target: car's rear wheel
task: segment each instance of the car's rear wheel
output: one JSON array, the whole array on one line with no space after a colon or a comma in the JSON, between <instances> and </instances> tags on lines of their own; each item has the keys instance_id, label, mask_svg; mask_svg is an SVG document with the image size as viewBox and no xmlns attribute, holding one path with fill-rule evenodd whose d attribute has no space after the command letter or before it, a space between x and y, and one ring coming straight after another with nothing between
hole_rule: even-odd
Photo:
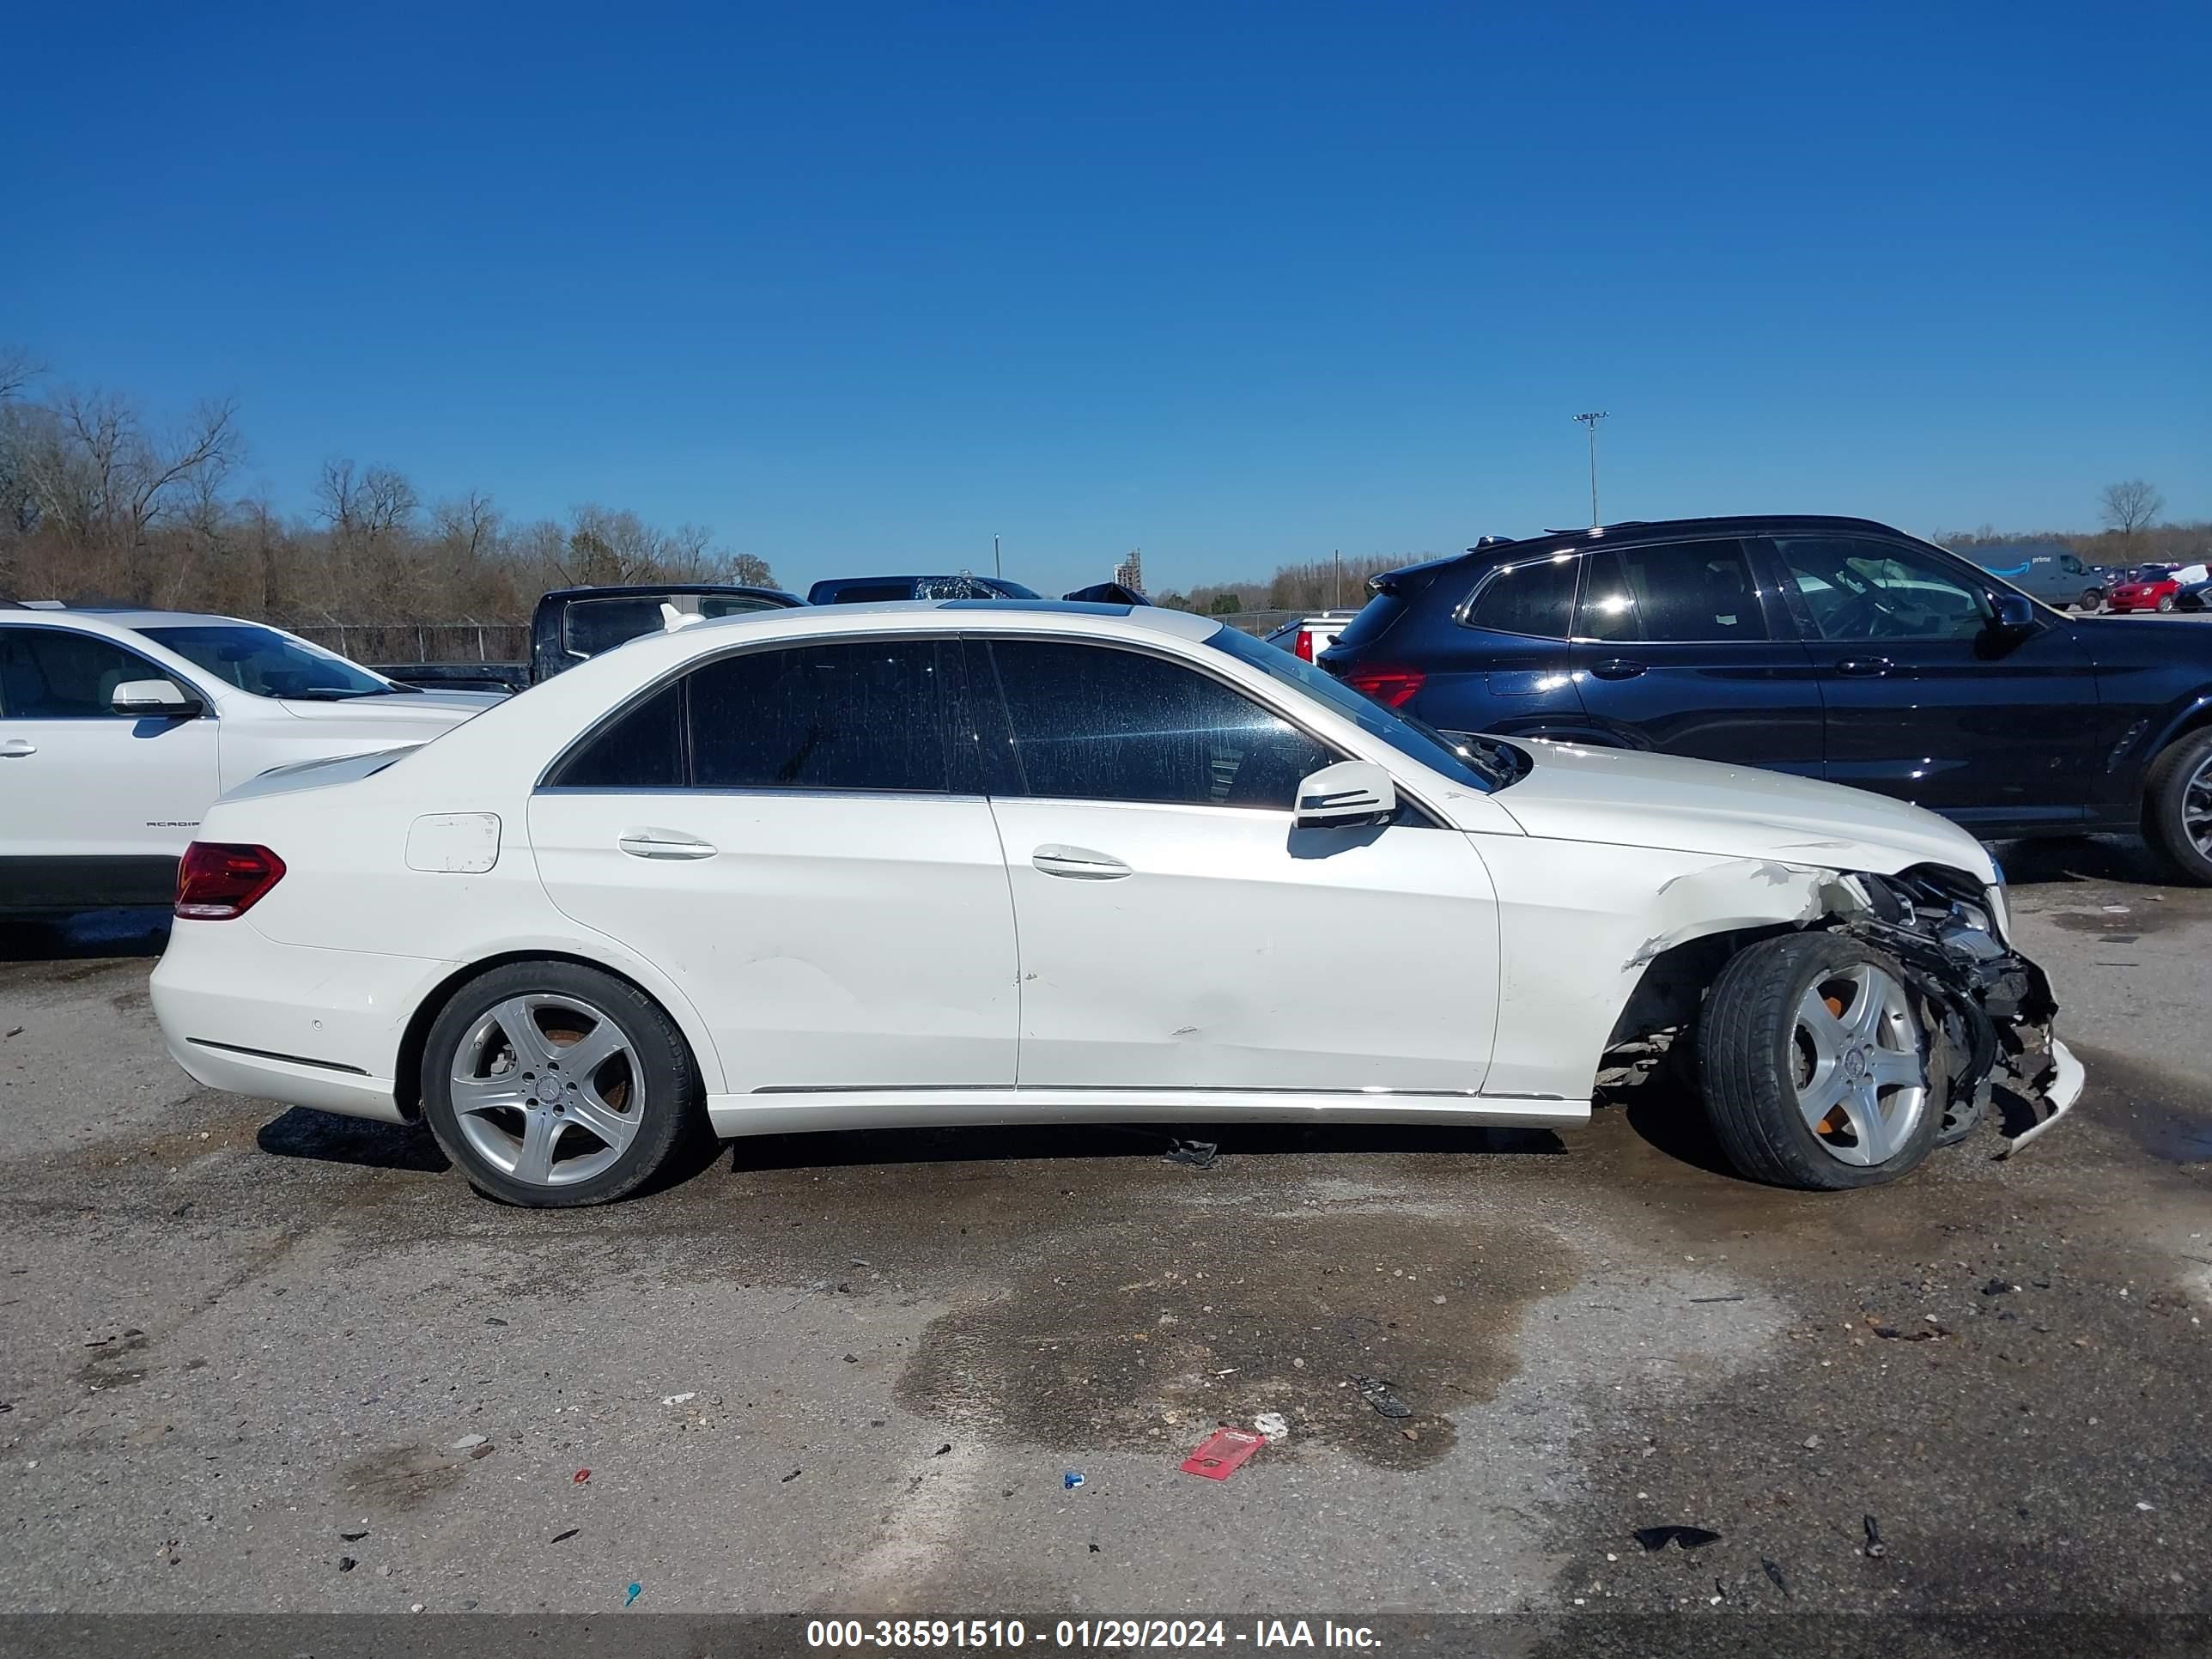
<instances>
[{"instance_id":1,"label":"car's rear wheel","mask_svg":"<svg viewBox=\"0 0 2212 1659\"><path fill-rule=\"evenodd\" d=\"M600 970L566 962L540 961L503 965L463 986L437 1018L426 1041L421 1079L425 1116L440 1145L481 1192L510 1203L544 1207L587 1206L619 1198L647 1181L703 1125L696 1069L682 1035L657 1004L635 986Z\"/></svg>"},{"instance_id":2,"label":"car's rear wheel","mask_svg":"<svg viewBox=\"0 0 2212 1659\"><path fill-rule=\"evenodd\" d=\"M1942 1116L1929 1084L1926 1036L1897 963L1854 941L1822 932L1784 936L1751 945L1728 962L1707 999L1699 1029L1700 1074L1716 1137L1732 1164L1749 1178L1808 1190L1846 1190L1893 1181L1918 1165L1935 1143Z\"/></svg>"},{"instance_id":3,"label":"car's rear wheel","mask_svg":"<svg viewBox=\"0 0 2212 1659\"><path fill-rule=\"evenodd\" d=\"M2182 878L2196 885L2212 885L2212 730L2203 730L2186 737L2166 750L2154 763L2146 779L2142 827L2147 842L2166 860Z\"/></svg>"}]
</instances>

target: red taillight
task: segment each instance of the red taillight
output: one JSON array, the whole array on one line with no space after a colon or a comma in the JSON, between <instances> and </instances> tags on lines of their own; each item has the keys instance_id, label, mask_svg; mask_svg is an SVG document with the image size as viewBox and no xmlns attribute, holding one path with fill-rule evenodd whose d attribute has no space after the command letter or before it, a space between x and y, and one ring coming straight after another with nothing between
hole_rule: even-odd
<instances>
[{"instance_id":1,"label":"red taillight","mask_svg":"<svg viewBox=\"0 0 2212 1659\"><path fill-rule=\"evenodd\" d=\"M287 866L275 852L259 845L191 842L179 862L174 915L180 919L226 920L243 915L283 877Z\"/></svg>"},{"instance_id":2,"label":"red taillight","mask_svg":"<svg viewBox=\"0 0 2212 1659\"><path fill-rule=\"evenodd\" d=\"M1425 679L1425 672L1414 669L1387 666L1356 666L1343 675L1346 684L1387 708L1398 708L1408 702L1420 690Z\"/></svg>"},{"instance_id":3,"label":"red taillight","mask_svg":"<svg viewBox=\"0 0 2212 1659\"><path fill-rule=\"evenodd\" d=\"M1302 626L1297 632L1293 653L1298 659L1311 663L1315 656L1312 629Z\"/></svg>"}]
</instances>

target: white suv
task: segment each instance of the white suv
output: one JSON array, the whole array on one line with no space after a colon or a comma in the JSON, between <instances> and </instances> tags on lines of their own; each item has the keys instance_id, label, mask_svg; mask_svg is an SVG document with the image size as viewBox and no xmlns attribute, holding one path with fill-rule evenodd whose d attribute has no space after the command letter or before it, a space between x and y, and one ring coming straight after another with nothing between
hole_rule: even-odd
<instances>
[{"instance_id":1,"label":"white suv","mask_svg":"<svg viewBox=\"0 0 2212 1659\"><path fill-rule=\"evenodd\" d=\"M40 609L0 605L0 914L62 912L106 905L169 902L178 860L205 811L225 790L279 765L422 744L501 700L494 695L422 692L389 681L320 647L271 627L221 617L146 611Z\"/></svg>"}]
</instances>

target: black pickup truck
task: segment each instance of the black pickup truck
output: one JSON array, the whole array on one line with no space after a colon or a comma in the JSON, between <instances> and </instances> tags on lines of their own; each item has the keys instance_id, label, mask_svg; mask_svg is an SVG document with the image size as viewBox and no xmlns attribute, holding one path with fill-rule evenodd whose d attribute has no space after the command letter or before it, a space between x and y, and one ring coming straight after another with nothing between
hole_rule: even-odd
<instances>
[{"instance_id":1,"label":"black pickup truck","mask_svg":"<svg viewBox=\"0 0 2212 1659\"><path fill-rule=\"evenodd\" d=\"M440 688L517 692L632 638L659 630L664 625L663 604L711 618L754 611L798 606L805 603L795 594L767 587L705 583L663 583L569 587L548 591L536 603L531 629L531 659L526 662L377 665L374 671L399 683Z\"/></svg>"}]
</instances>

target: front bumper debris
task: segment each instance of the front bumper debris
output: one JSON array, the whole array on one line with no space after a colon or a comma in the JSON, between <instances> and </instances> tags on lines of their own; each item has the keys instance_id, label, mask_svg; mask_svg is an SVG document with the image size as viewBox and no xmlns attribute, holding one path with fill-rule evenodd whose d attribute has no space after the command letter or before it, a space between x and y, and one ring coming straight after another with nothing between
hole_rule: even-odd
<instances>
[{"instance_id":1,"label":"front bumper debris","mask_svg":"<svg viewBox=\"0 0 2212 1659\"><path fill-rule=\"evenodd\" d=\"M2004 941L1991 919L1996 906L1962 873L1923 866L1893 877L1850 877L1850 890L1867 903L1839 924L1841 930L1896 959L1923 1005L1923 1021L1932 1036L1929 1079L1948 1114L1975 1120L1994 1107L2006 1144L1997 1157L2008 1157L2041 1136L2073 1108L2084 1085L2084 1069L2055 1035L2056 1001L2044 971Z\"/></svg>"}]
</instances>

